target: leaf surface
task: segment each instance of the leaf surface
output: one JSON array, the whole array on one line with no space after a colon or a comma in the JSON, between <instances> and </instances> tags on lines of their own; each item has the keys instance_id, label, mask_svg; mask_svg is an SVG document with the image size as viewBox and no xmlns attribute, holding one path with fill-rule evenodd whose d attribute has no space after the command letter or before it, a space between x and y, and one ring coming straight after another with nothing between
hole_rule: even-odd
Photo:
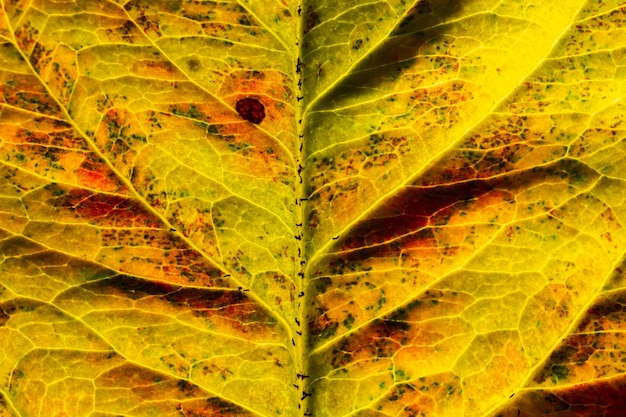
<instances>
[{"instance_id":1,"label":"leaf surface","mask_svg":"<svg viewBox=\"0 0 626 417\"><path fill-rule=\"evenodd\" d=\"M626 250L624 87L626 60L625 4L615 1L318 1L51 1L2 1L0 34L0 415L7 416L385 416L618 416L626 410L624 257Z\"/></svg>"}]
</instances>

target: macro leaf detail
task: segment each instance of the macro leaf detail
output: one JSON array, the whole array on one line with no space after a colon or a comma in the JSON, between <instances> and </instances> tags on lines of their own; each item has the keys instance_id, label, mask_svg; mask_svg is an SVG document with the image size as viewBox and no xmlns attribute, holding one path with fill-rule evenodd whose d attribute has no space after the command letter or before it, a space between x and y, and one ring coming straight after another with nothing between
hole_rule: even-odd
<instances>
[{"instance_id":1,"label":"macro leaf detail","mask_svg":"<svg viewBox=\"0 0 626 417\"><path fill-rule=\"evenodd\" d=\"M625 413L626 243L625 131L626 3L615 0L519 1L292 1L5 0L0 13L0 416L313 416L317 417L452 416L617 416Z\"/></svg>"}]
</instances>

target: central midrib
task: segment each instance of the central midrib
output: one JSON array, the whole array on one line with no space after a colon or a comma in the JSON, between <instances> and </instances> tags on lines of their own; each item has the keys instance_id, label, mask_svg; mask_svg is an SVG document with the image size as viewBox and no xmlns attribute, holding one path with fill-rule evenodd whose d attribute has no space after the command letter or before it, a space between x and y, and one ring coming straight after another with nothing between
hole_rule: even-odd
<instances>
[{"instance_id":1,"label":"central midrib","mask_svg":"<svg viewBox=\"0 0 626 417\"><path fill-rule=\"evenodd\" d=\"M312 392L309 381L309 365L307 350L309 334L308 329L307 306L310 295L307 290L305 278L307 259L306 255L305 228L306 219L305 212L305 206L308 197L306 183L304 176L304 161L306 161L306 144L304 140L304 119L303 74L304 70L302 40L304 32L303 17L303 4L299 2L297 12L296 45L297 55L293 63L293 69L295 76L293 90L296 95L296 118L295 122L298 144L295 161L297 165L295 181L296 199L296 241L297 247L296 268L297 274L296 278L297 288L296 300L297 306L297 316L294 321L297 327L296 339L291 343L295 343L296 367L295 383L298 398L296 398L300 412L303 417L313 415L310 403Z\"/></svg>"}]
</instances>

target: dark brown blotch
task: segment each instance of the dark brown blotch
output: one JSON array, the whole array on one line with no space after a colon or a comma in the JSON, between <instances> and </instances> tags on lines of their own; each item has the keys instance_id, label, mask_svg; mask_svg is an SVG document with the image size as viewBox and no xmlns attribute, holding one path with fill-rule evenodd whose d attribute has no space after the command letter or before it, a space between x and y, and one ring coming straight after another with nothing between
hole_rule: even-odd
<instances>
[{"instance_id":1,"label":"dark brown blotch","mask_svg":"<svg viewBox=\"0 0 626 417\"><path fill-rule=\"evenodd\" d=\"M199 60L195 58L192 58L187 61L187 66L189 70L190 71L194 72L198 70L200 68L200 64Z\"/></svg>"},{"instance_id":2,"label":"dark brown blotch","mask_svg":"<svg viewBox=\"0 0 626 417\"><path fill-rule=\"evenodd\" d=\"M237 101L236 106L236 111L243 119L255 124L260 124L264 120L266 116L265 112L265 108L262 102L255 98L250 97L246 97L241 99Z\"/></svg>"}]
</instances>

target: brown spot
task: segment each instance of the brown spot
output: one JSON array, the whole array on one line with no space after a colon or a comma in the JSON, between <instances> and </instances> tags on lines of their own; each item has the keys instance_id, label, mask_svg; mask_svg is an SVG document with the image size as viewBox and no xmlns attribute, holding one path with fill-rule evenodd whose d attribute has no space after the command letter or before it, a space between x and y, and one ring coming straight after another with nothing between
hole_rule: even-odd
<instances>
[{"instance_id":1,"label":"brown spot","mask_svg":"<svg viewBox=\"0 0 626 417\"><path fill-rule=\"evenodd\" d=\"M260 124L265 118L265 107L257 98L243 98L237 101L236 106L236 110L241 117L245 120L249 121L255 124Z\"/></svg>"},{"instance_id":2,"label":"brown spot","mask_svg":"<svg viewBox=\"0 0 626 417\"><path fill-rule=\"evenodd\" d=\"M193 58L192 58L187 61L188 70L196 72L200 67L200 63L197 59Z\"/></svg>"},{"instance_id":3,"label":"brown spot","mask_svg":"<svg viewBox=\"0 0 626 417\"><path fill-rule=\"evenodd\" d=\"M307 10L306 26L304 32L305 35L322 22L316 10L309 6Z\"/></svg>"}]
</instances>

